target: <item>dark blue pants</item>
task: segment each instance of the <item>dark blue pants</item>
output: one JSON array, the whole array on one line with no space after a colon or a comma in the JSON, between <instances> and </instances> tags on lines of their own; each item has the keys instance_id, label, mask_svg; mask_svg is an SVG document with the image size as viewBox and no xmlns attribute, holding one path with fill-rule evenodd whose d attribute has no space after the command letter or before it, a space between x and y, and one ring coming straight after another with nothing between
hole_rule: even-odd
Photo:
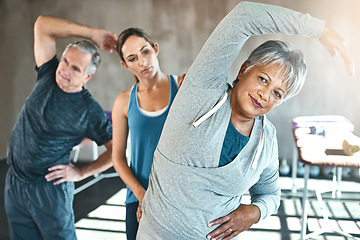
<instances>
[{"instance_id":1,"label":"dark blue pants","mask_svg":"<svg viewBox=\"0 0 360 240\"><path fill-rule=\"evenodd\" d=\"M73 200L74 183L68 182L55 186L52 183L45 180L39 182L31 183L24 182L15 177L9 169L7 174L5 188L5 207L9 224L9 229L10 239L21 239L32 240L47 239L52 240L59 239L76 240L76 235L74 223L74 215L72 206Z\"/></svg>"},{"instance_id":2,"label":"dark blue pants","mask_svg":"<svg viewBox=\"0 0 360 240\"><path fill-rule=\"evenodd\" d=\"M127 240L135 240L139 224L137 221L136 213L139 205L138 201L134 203L126 204L126 230Z\"/></svg>"}]
</instances>

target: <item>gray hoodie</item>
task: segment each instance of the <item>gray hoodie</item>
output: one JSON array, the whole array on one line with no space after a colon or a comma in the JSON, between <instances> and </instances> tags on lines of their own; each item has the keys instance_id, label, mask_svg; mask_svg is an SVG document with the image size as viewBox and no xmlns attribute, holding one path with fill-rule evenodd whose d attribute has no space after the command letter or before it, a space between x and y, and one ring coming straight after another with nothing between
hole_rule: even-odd
<instances>
[{"instance_id":1,"label":"gray hoodie","mask_svg":"<svg viewBox=\"0 0 360 240\"><path fill-rule=\"evenodd\" d=\"M140 223L137 239L146 239L195 240L204 239L216 226L209 228L208 223L233 211L239 207L242 195L249 191L252 203L259 207L262 219L274 213L278 208L280 201L280 187L278 179L278 149L275 127L263 116L256 118L248 143L231 163L218 168L220 155L231 112L230 93L227 82L229 69L247 39L254 35L273 33L297 34L310 37L319 37L323 30L325 22L304 14L280 7L256 3L241 2L224 18L211 35L189 70L171 108L156 150L148 189L143 200L143 213ZM197 121L209 112L204 120ZM210 111L216 107L214 114Z\"/></svg>"}]
</instances>

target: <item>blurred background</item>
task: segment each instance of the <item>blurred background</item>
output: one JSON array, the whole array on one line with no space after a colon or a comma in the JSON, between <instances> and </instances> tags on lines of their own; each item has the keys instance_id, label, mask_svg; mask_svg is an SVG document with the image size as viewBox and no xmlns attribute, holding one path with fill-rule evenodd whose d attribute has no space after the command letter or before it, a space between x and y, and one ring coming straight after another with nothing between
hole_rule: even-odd
<instances>
[{"instance_id":1,"label":"blurred background","mask_svg":"<svg viewBox=\"0 0 360 240\"><path fill-rule=\"evenodd\" d=\"M232 8L238 4L239 0L89 0L65 0L61 1L43 0L0 0L0 115L1 134L0 139L0 158L5 158L9 135L24 102L33 88L36 77L33 53L33 25L38 15L50 15L67 19L98 28L103 28L118 34L126 28L135 26L143 28L160 47L159 59L162 71L169 74L182 74L189 68L207 38L219 22ZM270 35L251 38L246 44L229 73L229 82L234 79L241 64L255 47L269 39L279 39L289 42L295 48L301 49L304 53L308 66L307 82L299 95L274 109L268 116L278 130L279 152L280 158L292 158L293 136L291 130L291 121L294 117L306 115L342 115L351 121L355 127L354 133L360 136L360 115L358 111L360 103L360 46L358 42L360 38L359 28L360 22L360 0L301 0L272 0L258 1L278 5L300 11L325 20L347 40L356 62L357 77L349 77L341 57L331 58L329 54L316 39L303 38L298 36ZM120 65L119 56L115 53L102 52L102 63L98 71L86 86L105 110L111 110L113 102L118 93L132 86L134 82L133 76ZM67 43L73 39L58 40L59 58Z\"/></svg>"}]
</instances>

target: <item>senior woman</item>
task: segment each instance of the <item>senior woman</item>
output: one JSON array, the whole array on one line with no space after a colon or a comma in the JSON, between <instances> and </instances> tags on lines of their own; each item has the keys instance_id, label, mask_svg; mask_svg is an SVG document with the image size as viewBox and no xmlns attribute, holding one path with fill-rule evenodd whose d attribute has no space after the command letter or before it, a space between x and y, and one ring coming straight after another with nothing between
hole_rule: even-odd
<instances>
[{"instance_id":1,"label":"senior woman","mask_svg":"<svg viewBox=\"0 0 360 240\"><path fill-rule=\"evenodd\" d=\"M266 119L265 114L285 100L297 94L302 87L306 73L306 67L301 51L291 51L285 43L278 41L268 41L255 49L241 67L233 87L228 87L227 81L228 71L232 63L239 53L244 43L250 36L273 33L297 34L303 36L319 38L325 47L340 50L351 70L352 60L340 36L326 26L324 21L285 8L257 3L241 2L222 21L209 38L189 70L171 108L156 150L148 189L143 200L143 213L140 223L137 239L180 239L225 239L238 238L238 234L276 211L280 202L280 188L278 178L278 150L275 127ZM249 190L251 197L251 205L241 204L241 196Z\"/></svg>"}]
</instances>

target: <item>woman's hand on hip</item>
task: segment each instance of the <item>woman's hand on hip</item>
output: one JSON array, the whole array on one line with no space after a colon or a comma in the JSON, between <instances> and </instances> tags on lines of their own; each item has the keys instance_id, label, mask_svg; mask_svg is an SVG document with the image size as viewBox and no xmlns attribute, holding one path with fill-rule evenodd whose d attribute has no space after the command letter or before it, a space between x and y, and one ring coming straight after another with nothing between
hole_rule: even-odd
<instances>
[{"instance_id":1,"label":"woman's hand on hip","mask_svg":"<svg viewBox=\"0 0 360 240\"><path fill-rule=\"evenodd\" d=\"M211 227L215 225L220 225L215 229L207 235L207 239L215 239L217 240L223 238L223 240L227 240L231 239L249 228L255 223L259 221L260 217L260 211L258 207L254 205L241 204L237 209L227 215L210 222L208 226Z\"/></svg>"}]
</instances>

